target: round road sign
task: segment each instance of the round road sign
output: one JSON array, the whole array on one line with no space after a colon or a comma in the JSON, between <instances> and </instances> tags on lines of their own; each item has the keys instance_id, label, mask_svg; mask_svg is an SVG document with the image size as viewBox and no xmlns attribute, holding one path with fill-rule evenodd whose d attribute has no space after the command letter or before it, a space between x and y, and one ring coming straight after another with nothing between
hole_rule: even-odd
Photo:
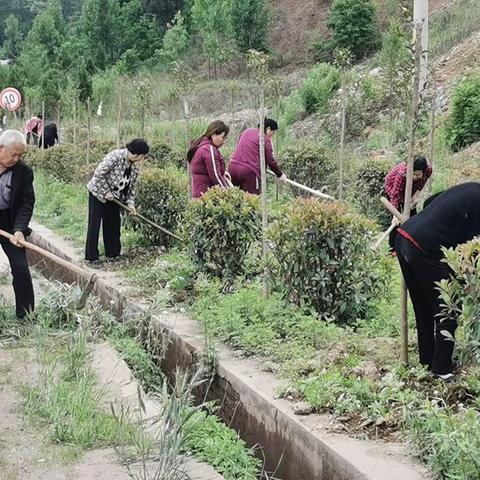
<instances>
[{"instance_id":1,"label":"round road sign","mask_svg":"<svg viewBox=\"0 0 480 480\"><path fill-rule=\"evenodd\" d=\"M14 111L18 109L21 104L22 98L20 92L16 89L12 87L8 87L0 92L0 107L10 111Z\"/></svg>"}]
</instances>

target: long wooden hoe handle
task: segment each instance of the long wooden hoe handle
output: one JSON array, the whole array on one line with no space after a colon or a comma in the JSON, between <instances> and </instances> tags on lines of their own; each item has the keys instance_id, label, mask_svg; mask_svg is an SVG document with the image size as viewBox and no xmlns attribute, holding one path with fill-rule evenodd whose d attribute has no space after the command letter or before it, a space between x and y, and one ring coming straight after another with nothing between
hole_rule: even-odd
<instances>
[{"instance_id":1,"label":"long wooden hoe handle","mask_svg":"<svg viewBox=\"0 0 480 480\"><path fill-rule=\"evenodd\" d=\"M74 273L77 274L86 280L91 284L95 283L96 278L96 274L88 271L87 270L64 259L27 241L23 240L18 240L18 243L23 247L27 249L35 252L51 260ZM14 236L6 231L0 229L0 236L1 236L9 240Z\"/></svg>"},{"instance_id":2,"label":"long wooden hoe handle","mask_svg":"<svg viewBox=\"0 0 480 480\"><path fill-rule=\"evenodd\" d=\"M402 223L404 223L407 219L407 217L405 216L396 209L385 197L381 197L380 201L390 213L394 216Z\"/></svg>"},{"instance_id":3,"label":"long wooden hoe handle","mask_svg":"<svg viewBox=\"0 0 480 480\"><path fill-rule=\"evenodd\" d=\"M408 219L404 215L397 210L385 197L381 197L380 201L391 214L401 222L399 223L403 223ZM379 246L388 236L393 230L396 226L392 224L378 239L372 246L372 250L376 250Z\"/></svg>"},{"instance_id":4,"label":"long wooden hoe handle","mask_svg":"<svg viewBox=\"0 0 480 480\"><path fill-rule=\"evenodd\" d=\"M180 237L161 226L150 220L137 212L135 213L126 205L116 199L113 199L112 201L128 212L133 216L137 217L146 223L168 235L180 241L183 241L183 238Z\"/></svg>"},{"instance_id":5,"label":"long wooden hoe handle","mask_svg":"<svg viewBox=\"0 0 480 480\"><path fill-rule=\"evenodd\" d=\"M315 196L329 200L335 200L335 198L327 194L323 193L319 191L302 184L288 178L285 180L285 184L286 183L293 186L305 191ZM270 171L267 172L271 175L277 176L272 172Z\"/></svg>"},{"instance_id":6,"label":"long wooden hoe handle","mask_svg":"<svg viewBox=\"0 0 480 480\"><path fill-rule=\"evenodd\" d=\"M387 230L380 235L372 247L374 251L375 250L376 250L385 239L387 238L397 225L392 224Z\"/></svg>"}]
</instances>

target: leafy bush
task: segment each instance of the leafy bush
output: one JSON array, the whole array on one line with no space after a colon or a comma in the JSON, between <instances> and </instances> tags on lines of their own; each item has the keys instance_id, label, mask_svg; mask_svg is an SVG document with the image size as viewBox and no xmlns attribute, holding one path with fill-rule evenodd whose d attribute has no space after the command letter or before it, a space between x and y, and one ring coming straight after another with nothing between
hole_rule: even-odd
<instances>
[{"instance_id":1,"label":"leafy bush","mask_svg":"<svg viewBox=\"0 0 480 480\"><path fill-rule=\"evenodd\" d=\"M136 191L136 207L140 213L154 222L171 231L177 230L183 218L184 213L186 209L188 200L188 178L175 170L164 170L157 168L151 168L145 170L138 180ZM154 243L166 245L171 243L173 239L169 236L143 222L132 220L133 229L139 231L147 238Z\"/></svg>"},{"instance_id":2,"label":"leafy bush","mask_svg":"<svg viewBox=\"0 0 480 480\"><path fill-rule=\"evenodd\" d=\"M392 167L392 163L387 160L370 160L358 168L355 174L352 187L353 201L358 208L360 212L371 218L376 219L384 228L390 224L391 216L379 201L384 191L384 183L385 177Z\"/></svg>"},{"instance_id":3,"label":"leafy bush","mask_svg":"<svg viewBox=\"0 0 480 480\"><path fill-rule=\"evenodd\" d=\"M45 150L39 149L28 149L26 160L32 167L45 171L49 175L63 182L71 183L77 180L78 169L85 164L85 150L80 147L76 147L72 145L59 145Z\"/></svg>"},{"instance_id":4,"label":"leafy bush","mask_svg":"<svg viewBox=\"0 0 480 480\"><path fill-rule=\"evenodd\" d=\"M194 263L201 269L220 278L232 278L242 273L246 256L251 245L260 234L260 219L258 197L243 193L240 189L223 189L216 187L206 192L201 199L191 202L186 215L185 226L188 233L190 245Z\"/></svg>"},{"instance_id":5,"label":"leafy bush","mask_svg":"<svg viewBox=\"0 0 480 480\"><path fill-rule=\"evenodd\" d=\"M172 147L164 142L154 140L149 142L150 149L150 153L152 156L151 162L153 166L163 168L171 166L174 166L182 170L186 170L186 153Z\"/></svg>"},{"instance_id":6,"label":"leafy bush","mask_svg":"<svg viewBox=\"0 0 480 480\"><path fill-rule=\"evenodd\" d=\"M343 204L313 200L299 199L284 208L283 215L270 227L268 236L272 243L273 262L276 273L273 277L273 281L277 288L284 289L290 300L297 304L312 306L322 316L342 324L351 323L366 312L368 302L375 292L377 277L374 261L370 248L370 240L373 224L364 217L350 212Z\"/></svg>"},{"instance_id":7,"label":"leafy bush","mask_svg":"<svg viewBox=\"0 0 480 480\"><path fill-rule=\"evenodd\" d=\"M349 49L355 58L359 59L373 52L379 44L379 32L376 20L376 11L374 3L370 0L334 0L328 18L327 24L333 31L332 38L333 42L332 46Z\"/></svg>"},{"instance_id":8,"label":"leafy bush","mask_svg":"<svg viewBox=\"0 0 480 480\"><path fill-rule=\"evenodd\" d=\"M446 127L447 140L453 151L458 151L475 142L480 141L480 74L466 79L456 86L454 90L450 117Z\"/></svg>"},{"instance_id":9,"label":"leafy bush","mask_svg":"<svg viewBox=\"0 0 480 480\"><path fill-rule=\"evenodd\" d=\"M317 112L325 112L329 102L340 85L340 72L334 67L324 62L313 67L310 71L305 81L299 90L300 97L302 101L305 111L309 114Z\"/></svg>"},{"instance_id":10,"label":"leafy bush","mask_svg":"<svg viewBox=\"0 0 480 480\"><path fill-rule=\"evenodd\" d=\"M114 143L106 141L94 141L91 145L90 163L86 164L86 146L76 146L72 144L62 144L45 150L34 147L27 148L23 158L32 167L43 171L54 178L63 182L70 183L80 182L84 183L90 179L94 172L97 166L106 154L115 148Z\"/></svg>"},{"instance_id":11,"label":"leafy bush","mask_svg":"<svg viewBox=\"0 0 480 480\"><path fill-rule=\"evenodd\" d=\"M59 283L50 287L46 295L41 300L35 311L36 317L39 324L46 328L53 328L60 329L67 328L71 329L77 326L79 319L77 311L82 294L80 288L64 284Z\"/></svg>"},{"instance_id":12,"label":"leafy bush","mask_svg":"<svg viewBox=\"0 0 480 480\"><path fill-rule=\"evenodd\" d=\"M319 190L325 186L329 192L334 192L338 184L338 177L333 160L334 153L322 146L308 141L302 141L289 146L282 152L281 159L281 165L287 176L298 182L302 183Z\"/></svg>"},{"instance_id":13,"label":"leafy bush","mask_svg":"<svg viewBox=\"0 0 480 480\"><path fill-rule=\"evenodd\" d=\"M480 238L444 252L449 266L453 273L451 279L440 281L440 291L444 306L442 314L444 320L457 320L460 327L455 340L458 354L462 363L474 363L478 365L480 361Z\"/></svg>"}]
</instances>

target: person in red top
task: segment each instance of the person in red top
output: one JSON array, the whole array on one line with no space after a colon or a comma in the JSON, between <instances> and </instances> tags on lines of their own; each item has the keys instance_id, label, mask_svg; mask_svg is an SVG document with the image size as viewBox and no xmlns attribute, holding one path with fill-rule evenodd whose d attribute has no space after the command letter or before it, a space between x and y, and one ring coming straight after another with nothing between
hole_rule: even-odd
<instances>
[{"instance_id":1,"label":"person in red top","mask_svg":"<svg viewBox=\"0 0 480 480\"><path fill-rule=\"evenodd\" d=\"M38 145L40 137L41 137L43 128L43 118L41 114L36 116L32 116L27 122L25 128L25 133L27 141L27 144L33 143L34 145Z\"/></svg>"},{"instance_id":2,"label":"person in red top","mask_svg":"<svg viewBox=\"0 0 480 480\"><path fill-rule=\"evenodd\" d=\"M384 191L387 198L393 206L402 212L403 209L406 187L407 166L404 161L391 170L385 177L384 186ZM413 170L413 178L412 195L410 216L417 214L416 205L421 191L432 174L432 167L429 165L425 156L421 154L415 156ZM394 229L391 233L389 238L389 242L392 252L397 231ZM393 218L392 223L398 224L397 220Z\"/></svg>"},{"instance_id":3,"label":"person in red top","mask_svg":"<svg viewBox=\"0 0 480 480\"><path fill-rule=\"evenodd\" d=\"M190 164L192 193L192 198L199 198L210 188L217 185L228 188L229 184L225 177L225 162L219 150L226 141L229 131L229 127L224 122L217 120L210 124L203 135L192 142L189 150L187 154L187 159Z\"/></svg>"},{"instance_id":4,"label":"person in red top","mask_svg":"<svg viewBox=\"0 0 480 480\"><path fill-rule=\"evenodd\" d=\"M241 135L228 167L228 171L234 186L238 186L242 190L256 195L260 194L260 153L259 146L260 132L259 128L251 128L245 130ZM271 138L278 129L278 125L276 121L267 118L265 121L265 156L266 164L275 174L280 180L284 181L286 177L279 166L273 155L273 148Z\"/></svg>"}]
</instances>

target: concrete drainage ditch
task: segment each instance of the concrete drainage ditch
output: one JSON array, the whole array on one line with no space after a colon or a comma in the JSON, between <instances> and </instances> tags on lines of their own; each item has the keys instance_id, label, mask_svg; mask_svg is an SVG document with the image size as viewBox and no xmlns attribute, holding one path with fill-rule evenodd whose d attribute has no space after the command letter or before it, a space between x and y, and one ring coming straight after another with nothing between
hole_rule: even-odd
<instances>
[{"instance_id":1,"label":"concrete drainage ditch","mask_svg":"<svg viewBox=\"0 0 480 480\"><path fill-rule=\"evenodd\" d=\"M274 376L263 371L258 363L252 360L237 359L226 349L220 349L218 371L206 394L208 400L217 400L221 406L218 414L226 424L235 429L249 446L260 445L267 460L267 470L276 472L276 477L285 480L417 480L428 478L424 469L411 461L403 454L400 446L381 442L355 440L342 435L329 433L327 427L330 420L328 416L312 415L301 417L294 414L292 404L285 400L275 398L275 391L278 383ZM162 368L166 374L172 374L177 366L188 368L194 365L203 345L203 339L195 322L186 316L173 313L167 313L153 318L155 330L161 334L169 333L170 341L166 357ZM128 300L122 278L115 273L99 271L94 291L103 305L118 317L130 312L142 312L148 305ZM81 258L68 243L41 225L36 224L29 241L73 263L80 264ZM29 260L48 278L83 285L83 281L67 270L32 253Z\"/></svg>"}]
</instances>

